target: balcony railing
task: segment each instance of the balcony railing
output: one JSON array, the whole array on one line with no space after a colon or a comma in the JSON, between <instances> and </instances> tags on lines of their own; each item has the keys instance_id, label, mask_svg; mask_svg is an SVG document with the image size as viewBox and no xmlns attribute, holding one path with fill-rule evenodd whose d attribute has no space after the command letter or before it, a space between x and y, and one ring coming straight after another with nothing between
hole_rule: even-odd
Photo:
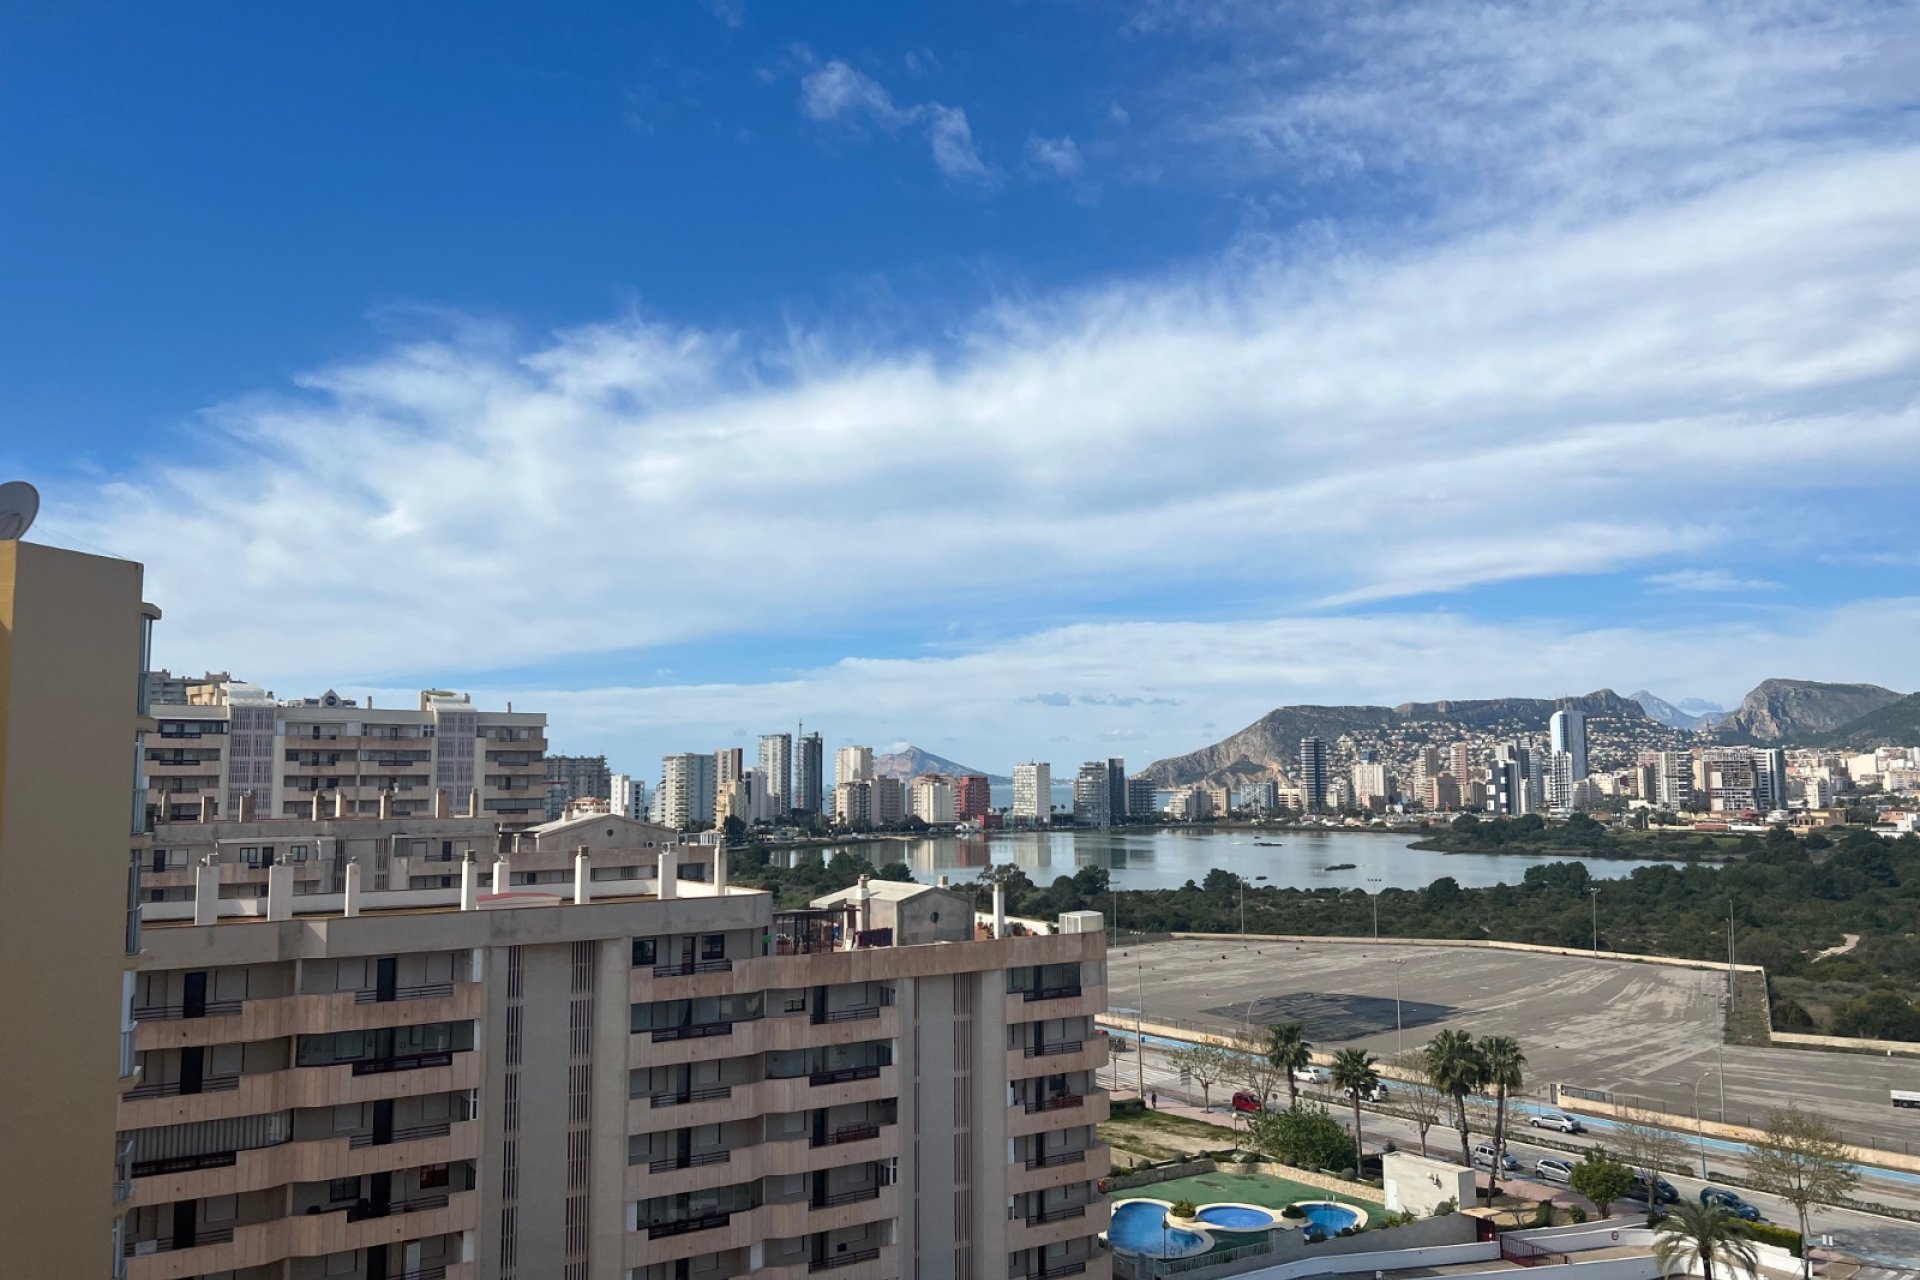
<instances>
[{"instance_id":1,"label":"balcony railing","mask_svg":"<svg viewBox=\"0 0 1920 1280\"><path fill-rule=\"evenodd\" d=\"M1080 1107L1084 1105L1085 1099L1083 1095L1061 1094L1039 1099L1028 1099L1023 1102L1024 1113L1031 1114Z\"/></svg>"},{"instance_id":2,"label":"balcony railing","mask_svg":"<svg viewBox=\"0 0 1920 1280\"><path fill-rule=\"evenodd\" d=\"M809 1082L811 1086L821 1086L877 1078L882 1068L878 1064L866 1066L853 1066L809 1074Z\"/></svg>"},{"instance_id":3,"label":"balcony railing","mask_svg":"<svg viewBox=\"0 0 1920 1280\"><path fill-rule=\"evenodd\" d=\"M649 1239L658 1239L726 1226L731 1219L731 1211L650 1224L647 1229Z\"/></svg>"},{"instance_id":4,"label":"balcony railing","mask_svg":"<svg viewBox=\"0 0 1920 1280\"><path fill-rule=\"evenodd\" d=\"M359 1076L436 1067L451 1066L453 1051L435 1051L380 1059L361 1060L352 1063L352 1075Z\"/></svg>"},{"instance_id":5,"label":"balcony railing","mask_svg":"<svg viewBox=\"0 0 1920 1280\"><path fill-rule=\"evenodd\" d=\"M1027 1058L1056 1056L1075 1053L1081 1050L1084 1042L1079 1039L1048 1044L1036 1045L1030 1044L1025 1047L1024 1053Z\"/></svg>"},{"instance_id":6,"label":"balcony railing","mask_svg":"<svg viewBox=\"0 0 1920 1280\"><path fill-rule=\"evenodd\" d=\"M827 1011L815 1017L814 1022L818 1024L841 1023L864 1020L875 1019L880 1016L880 1005L868 1005L839 1010Z\"/></svg>"},{"instance_id":7,"label":"balcony railing","mask_svg":"<svg viewBox=\"0 0 1920 1280\"><path fill-rule=\"evenodd\" d=\"M231 1167L237 1163L237 1151L224 1151L182 1156L168 1157L134 1163L131 1169L132 1175L136 1178L184 1173L212 1168Z\"/></svg>"},{"instance_id":8,"label":"balcony railing","mask_svg":"<svg viewBox=\"0 0 1920 1280\"><path fill-rule=\"evenodd\" d=\"M449 1194L443 1192L420 1195L405 1199L391 1201L384 1207L369 1205L356 1205L346 1210L346 1221L351 1222L443 1208L449 1204Z\"/></svg>"},{"instance_id":9,"label":"balcony railing","mask_svg":"<svg viewBox=\"0 0 1920 1280\"><path fill-rule=\"evenodd\" d=\"M1046 1209L1026 1217L1026 1224L1030 1227L1082 1217L1086 1214L1087 1205L1079 1204Z\"/></svg>"},{"instance_id":10,"label":"balcony railing","mask_svg":"<svg viewBox=\"0 0 1920 1280\"><path fill-rule=\"evenodd\" d=\"M654 966L652 972L653 977L657 978L731 972L734 963L726 958L712 960L690 961Z\"/></svg>"},{"instance_id":11,"label":"balcony railing","mask_svg":"<svg viewBox=\"0 0 1920 1280\"><path fill-rule=\"evenodd\" d=\"M364 1004L393 1001L451 997L455 985L449 981L394 988L391 994L384 997L377 988L356 990L354 994L356 1004Z\"/></svg>"},{"instance_id":12,"label":"balcony railing","mask_svg":"<svg viewBox=\"0 0 1920 1280\"><path fill-rule=\"evenodd\" d=\"M872 1139L879 1135L879 1125L871 1123L865 1123L840 1127L829 1133L811 1136L809 1143L811 1147L829 1146Z\"/></svg>"},{"instance_id":13,"label":"balcony railing","mask_svg":"<svg viewBox=\"0 0 1920 1280\"><path fill-rule=\"evenodd\" d=\"M1082 988L1079 984L1061 986L1045 987L1025 990L1022 994L1024 1002L1033 1002L1049 1000L1079 998L1082 994Z\"/></svg>"},{"instance_id":14,"label":"balcony railing","mask_svg":"<svg viewBox=\"0 0 1920 1280\"><path fill-rule=\"evenodd\" d=\"M186 1093L180 1081L170 1082L156 1082L137 1086L121 1095L128 1100L181 1096ZM241 1080L238 1073L227 1075L207 1076L202 1079L198 1090L192 1092L207 1093L221 1092L237 1089Z\"/></svg>"},{"instance_id":15,"label":"balcony railing","mask_svg":"<svg viewBox=\"0 0 1920 1280\"><path fill-rule=\"evenodd\" d=\"M171 1235L157 1239L126 1242L123 1252L126 1257L143 1256L147 1254L173 1251L177 1249L232 1242L234 1233L232 1226L197 1230L191 1238L183 1242Z\"/></svg>"},{"instance_id":16,"label":"balcony railing","mask_svg":"<svg viewBox=\"0 0 1920 1280\"><path fill-rule=\"evenodd\" d=\"M881 1188L879 1183L871 1186L853 1189L816 1197L811 1202L811 1207L816 1209L836 1207L876 1199L880 1196Z\"/></svg>"},{"instance_id":17,"label":"balcony railing","mask_svg":"<svg viewBox=\"0 0 1920 1280\"><path fill-rule=\"evenodd\" d=\"M1035 1155L1025 1158L1025 1168L1029 1170L1054 1167L1085 1162L1086 1150L1070 1150Z\"/></svg>"},{"instance_id":18,"label":"balcony railing","mask_svg":"<svg viewBox=\"0 0 1920 1280\"><path fill-rule=\"evenodd\" d=\"M444 1137L450 1133L451 1122L444 1121L392 1129L385 1141L378 1141L373 1133L354 1134L349 1141L349 1149L359 1149L372 1146Z\"/></svg>"},{"instance_id":19,"label":"balcony railing","mask_svg":"<svg viewBox=\"0 0 1920 1280\"><path fill-rule=\"evenodd\" d=\"M865 1249L838 1254L832 1257L808 1262L808 1268L810 1272L826 1271L877 1259L880 1255L880 1248L870 1247Z\"/></svg>"},{"instance_id":20,"label":"balcony railing","mask_svg":"<svg viewBox=\"0 0 1920 1280\"><path fill-rule=\"evenodd\" d=\"M405 1272L399 1275L395 1280L444 1280L447 1271L443 1264Z\"/></svg>"},{"instance_id":21,"label":"balcony railing","mask_svg":"<svg viewBox=\"0 0 1920 1280\"><path fill-rule=\"evenodd\" d=\"M677 1156L651 1161L648 1166L649 1173L663 1173L692 1168L728 1163L730 1159L730 1150L722 1150L684 1156Z\"/></svg>"},{"instance_id":22,"label":"balcony railing","mask_svg":"<svg viewBox=\"0 0 1920 1280\"><path fill-rule=\"evenodd\" d=\"M651 1106L656 1109L729 1098L733 1088L728 1085L712 1086L651 1094Z\"/></svg>"},{"instance_id":23,"label":"balcony railing","mask_svg":"<svg viewBox=\"0 0 1920 1280\"><path fill-rule=\"evenodd\" d=\"M236 999L223 1000L211 1000L204 1002L199 1013L189 1015L185 1004L135 1006L133 1014L136 1021L165 1021L185 1019L191 1017L207 1017L228 1016L241 1012L243 1001Z\"/></svg>"},{"instance_id":24,"label":"balcony railing","mask_svg":"<svg viewBox=\"0 0 1920 1280\"><path fill-rule=\"evenodd\" d=\"M652 1039L655 1043L731 1035L734 1025L733 1021L724 1021L654 1029L652 1033Z\"/></svg>"},{"instance_id":25,"label":"balcony railing","mask_svg":"<svg viewBox=\"0 0 1920 1280\"><path fill-rule=\"evenodd\" d=\"M1055 1278L1083 1274L1088 1266L1084 1259L1060 1264L1052 1267L1046 1267L1032 1274L1039 1280L1057 1280Z\"/></svg>"}]
</instances>

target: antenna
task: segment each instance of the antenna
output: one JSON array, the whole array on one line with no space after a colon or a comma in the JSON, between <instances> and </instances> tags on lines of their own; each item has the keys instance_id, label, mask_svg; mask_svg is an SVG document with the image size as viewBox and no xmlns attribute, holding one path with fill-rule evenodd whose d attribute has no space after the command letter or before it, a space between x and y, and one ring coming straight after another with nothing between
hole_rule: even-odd
<instances>
[{"instance_id":1,"label":"antenna","mask_svg":"<svg viewBox=\"0 0 1920 1280\"><path fill-rule=\"evenodd\" d=\"M0 541L16 540L24 535L35 519L40 505L39 493L32 484L22 481L14 481L0 484Z\"/></svg>"}]
</instances>

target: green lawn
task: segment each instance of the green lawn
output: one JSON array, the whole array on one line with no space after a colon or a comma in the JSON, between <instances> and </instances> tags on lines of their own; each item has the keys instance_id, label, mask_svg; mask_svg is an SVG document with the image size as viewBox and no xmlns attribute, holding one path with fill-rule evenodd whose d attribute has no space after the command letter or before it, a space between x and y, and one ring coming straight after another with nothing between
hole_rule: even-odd
<instances>
[{"instance_id":1,"label":"green lawn","mask_svg":"<svg viewBox=\"0 0 1920 1280\"><path fill-rule=\"evenodd\" d=\"M1112 1199L1147 1198L1172 1202L1188 1198L1201 1207L1210 1203L1231 1202L1257 1205L1277 1210L1299 1200L1335 1200L1352 1201L1376 1207L1384 1207L1379 1192L1363 1187L1361 1196L1342 1190L1338 1195L1312 1186L1261 1174L1224 1169L1215 1172L1113 1192Z\"/></svg>"}]
</instances>

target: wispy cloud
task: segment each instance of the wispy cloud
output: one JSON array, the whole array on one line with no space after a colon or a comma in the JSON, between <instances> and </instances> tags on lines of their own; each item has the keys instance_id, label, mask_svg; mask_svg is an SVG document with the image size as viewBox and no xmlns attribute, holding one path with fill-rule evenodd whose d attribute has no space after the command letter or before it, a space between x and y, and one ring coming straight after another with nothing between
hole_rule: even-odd
<instances>
[{"instance_id":1,"label":"wispy cloud","mask_svg":"<svg viewBox=\"0 0 1920 1280\"><path fill-rule=\"evenodd\" d=\"M979 154L965 110L933 101L901 106L876 79L835 58L805 73L800 82L800 106L804 115L817 122L842 124L849 127L874 126L891 135L913 128L922 131L935 166L949 179L958 183L986 185L993 181L992 171Z\"/></svg>"},{"instance_id":2,"label":"wispy cloud","mask_svg":"<svg viewBox=\"0 0 1920 1280\"><path fill-rule=\"evenodd\" d=\"M1783 585L1776 581L1761 578L1743 577L1723 568L1695 569L1672 571L1648 576L1643 580L1657 591L1673 593L1747 593L1779 590Z\"/></svg>"},{"instance_id":3,"label":"wispy cloud","mask_svg":"<svg viewBox=\"0 0 1920 1280\"><path fill-rule=\"evenodd\" d=\"M1027 141L1027 157L1032 164L1055 177L1069 179L1078 177L1084 169L1084 158L1075 140L1070 136L1051 138L1031 134Z\"/></svg>"}]
</instances>

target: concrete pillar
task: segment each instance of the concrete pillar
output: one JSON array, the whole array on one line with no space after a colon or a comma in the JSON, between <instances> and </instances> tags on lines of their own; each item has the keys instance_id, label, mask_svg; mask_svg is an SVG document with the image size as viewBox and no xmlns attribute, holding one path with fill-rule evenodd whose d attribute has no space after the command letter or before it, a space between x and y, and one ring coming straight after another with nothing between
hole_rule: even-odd
<instances>
[{"instance_id":1,"label":"concrete pillar","mask_svg":"<svg viewBox=\"0 0 1920 1280\"><path fill-rule=\"evenodd\" d=\"M235 817L238 822L248 822L254 820L254 797L252 791L244 791L239 795Z\"/></svg>"},{"instance_id":2,"label":"concrete pillar","mask_svg":"<svg viewBox=\"0 0 1920 1280\"><path fill-rule=\"evenodd\" d=\"M481 816L481 805L479 788L475 787L469 789L467 809L467 816L476 818Z\"/></svg>"},{"instance_id":3,"label":"concrete pillar","mask_svg":"<svg viewBox=\"0 0 1920 1280\"><path fill-rule=\"evenodd\" d=\"M333 798L333 816L337 819L342 819L348 817L347 802L343 791L337 791Z\"/></svg>"},{"instance_id":4,"label":"concrete pillar","mask_svg":"<svg viewBox=\"0 0 1920 1280\"><path fill-rule=\"evenodd\" d=\"M726 894L728 863L728 849L723 843L715 847L713 878L715 896L720 896Z\"/></svg>"},{"instance_id":5,"label":"concrete pillar","mask_svg":"<svg viewBox=\"0 0 1920 1280\"><path fill-rule=\"evenodd\" d=\"M290 920L293 916L294 876L294 865L290 863L278 863L268 869L268 905L267 918L271 921Z\"/></svg>"},{"instance_id":6,"label":"concrete pillar","mask_svg":"<svg viewBox=\"0 0 1920 1280\"><path fill-rule=\"evenodd\" d=\"M511 874L510 863L506 856L502 855L497 858L493 866L493 879L492 892L497 894L509 892L511 886Z\"/></svg>"},{"instance_id":7,"label":"concrete pillar","mask_svg":"<svg viewBox=\"0 0 1920 1280\"><path fill-rule=\"evenodd\" d=\"M591 902L590 873L590 861L588 849L583 845L576 854L574 860L574 893L573 900L576 905L585 905Z\"/></svg>"},{"instance_id":8,"label":"concrete pillar","mask_svg":"<svg viewBox=\"0 0 1920 1280\"><path fill-rule=\"evenodd\" d=\"M195 893L193 923L197 925L210 925L217 922L219 907L219 869L212 856L202 858L195 868Z\"/></svg>"},{"instance_id":9,"label":"concrete pillar","mask_svg":"<svg viewBox=\"0 0 1920 1280\"><path fill-rule=\"evenodd\" d=\"M391 788L386 788L381 791L379 798L378 816L382 820L392 819L393 793Z\"/></svg>"},{"instance_id":10,"label":"concrete pillar","mask_svg":"<svg viewBox=\"0 0 1920 1280\"><path fill-rule=\"evenodd\" d=\"M434 816L438 819L445 819L450 817L449 801L447 792L444 788L440 788L435 791L434 808Z\"/></svg>"},{"instance_id":11,"label":"concrete pillar","mask_svg":"<svg viewBox=\"0 0 1920 1280\"><path fill-rule=\"evenodd\" d=\"M309 803L310 813L310 820L317 823L323 819L323 797L321 792L317 790L311 794Z\"/></svg>"},{"instance_id":12,"label":"concrete pillar","mask_svg":"<svg viewBox=\"0 0 1920 1280\"><path fill-rule=\"evenodd\" d=\"M201 795L199 805L199 821L203 824L209 824L213 822L217 815L216 799L210 795Z\"/></svg>"},{"instance_id":13,"label":"concrete pillar","mask_svg":"<svg viewBox=\"0 0 1920 1280\"><path fill-rule=\"evenodd\" d=\"M993 914L993 935L996 939L1006 937L1006 919L1004 885L997 883L993 886L992 910Z\"/></svg>"},{"instance_id":14,"label":"concrete pillar","mask_svg":"<svg viewBox=\"0 0 1920 1280\"><path fill-rule=\"evenodd\" d=\"M357 860L349 860L345 869L343 914L347 917L353 917L359 915L359 900L361 889L361 873Z\"/></svg>"},{"instance_id":15,"label":"concrete pillar","mask_svg":"<svg viewBox=\"0 0 1920 1280\"><path fill-rule=\"evenodd\" d=\"M460 893L460 910L465 911L475 910L477 906L477 864L471 850L468 850L462 863Z\"/></svg>"},{"instance_id":16,"label":"concrete pillar","mask_svg":"<svg viewBox=\"0 0 1920 1280\"><path fill-rule=\"evenodd\" d=\"M657 860L657 881L656 896L663 900L676 897L676 853L668 851L659 853Z\"/></svg>"}]
</instances>

